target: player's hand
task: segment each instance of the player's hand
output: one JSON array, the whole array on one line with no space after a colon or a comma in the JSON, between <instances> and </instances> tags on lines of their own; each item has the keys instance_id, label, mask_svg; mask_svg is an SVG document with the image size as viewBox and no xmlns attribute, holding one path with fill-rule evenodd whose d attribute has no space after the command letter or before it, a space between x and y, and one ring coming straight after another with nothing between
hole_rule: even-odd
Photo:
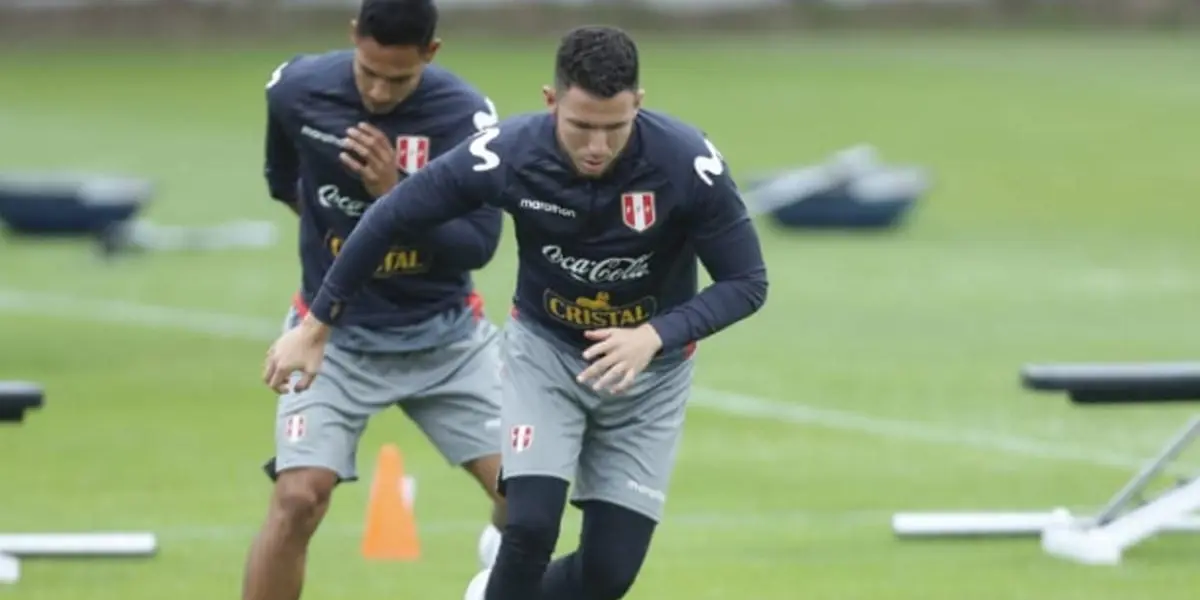
<instances>
[{"instance_id":1,"label":"player's hand","mask_svg":"<svg viewBox=\"0 0 1200 600\"><path fill-rule=\"evenodd\" d=\"M586 360L591 361L591 365L577 376L577 382L584 384L591 382L593 389L618 394L625 392L662 347L662 341L656 330L650 325L644 325L634 328L611 328L587 331L584 336L596 342L587 348L582 355Z\"/></svg>"},{"instance_id":2,"label":"player's hand","mask_svg":"<svg viewBox=\"0 0 1200 600\"><path fill-rule=\"evenodd\" d=\"M300 324L286 332L268 349L263 377L265 383L278 393L283 394L289 391L300 392L306 390L315 379L324 357L324 349L329 333L329 327L309 315ZM289 386L293 374L298 372L300 376L294 385Z\"/></svg>"},{"instance_id":3,"label":"player's hand","mask_svg":"<svg viewBox=\"0 0 1200 600\"><path fill-rule=\"evenodd\" d=\"M348 150L340 153L339 158L344 165L359 175L368 192L377 198L385 194L398 183L399 176L396 164L395 150L385 134L370 124L361 123L347 130L342 146Z\"/></svg>"}]
</instances>

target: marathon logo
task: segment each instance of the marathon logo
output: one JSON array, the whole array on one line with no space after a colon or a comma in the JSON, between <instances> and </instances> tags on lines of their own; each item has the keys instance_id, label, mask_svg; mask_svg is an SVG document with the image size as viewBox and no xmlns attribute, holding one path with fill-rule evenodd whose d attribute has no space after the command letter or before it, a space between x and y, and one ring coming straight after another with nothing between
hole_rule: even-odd
<instances>
[{"instance_id":1,"label":"marathon logo","mask_svg":"<svg viewBox=\"0 0 1200 600\"><path fill-rule=\"evenodd\" d=\"M394 276L423 274L429 270L428 258L415 248L393 247L385 256L382 262L375 270L374 277L379 279L388 278ZM328 249L334 257L338 256L345 240L336 236L329 236L327 243Z\"/></svg>"},{"instance_id":2,"label":"marathon logo","mask_svg":"<svg viewBox=\"0 0 1200 600\"><path fill-rule=\"evenodd\" d=\"M552 290L546 290L544 294L544 310L555 319L571 327L579 329L591 329L613 327L629 327L638 325L647 321L654 316L657 306L655 298L648 296L632 303L616 306L612 306L609 292L598 292L595 298L581 297L572 301Z\"/></svg>"}]
</instances>

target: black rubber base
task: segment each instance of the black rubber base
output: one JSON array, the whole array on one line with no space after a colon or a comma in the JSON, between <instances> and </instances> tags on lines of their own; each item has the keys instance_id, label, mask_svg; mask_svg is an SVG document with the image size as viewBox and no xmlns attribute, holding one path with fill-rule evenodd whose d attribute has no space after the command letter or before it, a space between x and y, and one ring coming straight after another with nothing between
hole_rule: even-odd
<instances>
[{"instance_id":1,"label":"black rubber base","mask_svg":"<svg viewBox=\"0 0 1200 600\"><path fill-rule=\"evenodd\" d=\"M25 414L28 410L40 408L44 403L44 393L42 387L35 384L24 382L0 381L0 422L18 423L23 421Z\"/></svg>"},{"instance_id":2,"label":"black rubber base","mask_svg":"<svg viewBox=\"0 0 1200 600\"><path fill-rule=\"evenodd\" d=\"M1029 365L1022 369L1022 381L1025 387L1033 390L1051 392L1066 392L1072 402L1088 404L1127 404L1173 402L1200 402L1200 363L1083 363L1085 364Z\"/></svg>"}]
</instances>

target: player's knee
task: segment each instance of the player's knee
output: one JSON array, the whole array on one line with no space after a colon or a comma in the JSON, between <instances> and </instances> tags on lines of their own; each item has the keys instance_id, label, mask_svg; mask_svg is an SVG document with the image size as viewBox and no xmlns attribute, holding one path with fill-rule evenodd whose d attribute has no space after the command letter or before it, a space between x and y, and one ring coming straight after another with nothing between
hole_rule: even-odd
<instances>
[{"instance_id":1,"label":"player's knee","mask_svg":"<svg viewBox=\"0 0 1200 600\"><path fill-rule=\"evenodd\" d=\"M506 482L507 515L503 535L503 548L521 557L550 557L558 540L563 511L565 507L568 485L566 481L551 477L532 476L512 478Z\"/></svg>"},{"instance_id":2,"label":"player's knee","mask_svg":"<svg viewBox=\"0 0 1200 600\"><path fill-rule=\"evenodd\" d=\"M280 473L276 482L272 503L272 520L279 526L302 531L314 530L327 509L333 489L337 482L337 475L324 469L298 469Z\"/></svg>"}]
</instances>

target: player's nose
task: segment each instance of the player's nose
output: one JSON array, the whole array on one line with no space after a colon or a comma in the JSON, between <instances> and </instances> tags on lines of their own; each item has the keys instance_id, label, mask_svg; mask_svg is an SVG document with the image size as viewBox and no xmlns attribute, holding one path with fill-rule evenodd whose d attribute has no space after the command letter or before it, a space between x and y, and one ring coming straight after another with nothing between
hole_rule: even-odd
<instances>
[{"instance_id":1,"label":"player's nose","mask_svg":"<svg viewBox=\"0 0 1200 600\"><path fill-rule=\"evenodd\" d=\"M390 99L390 91L385 83L382 82L372 83L367 92L367 96L370 101L379 104L386 104Z\"/></svg>"},{"instance_id":2,"label":"player's nose","mask_svg":"<svg viewBox=\"0 0 1200 600\"><path fill-rule=\"evenodd\" d=\"M597 131L590 134L588 138L587 152L594 156L606 156L610 150L607 135L601 131Z\"/></svg>"}]
</instances>

